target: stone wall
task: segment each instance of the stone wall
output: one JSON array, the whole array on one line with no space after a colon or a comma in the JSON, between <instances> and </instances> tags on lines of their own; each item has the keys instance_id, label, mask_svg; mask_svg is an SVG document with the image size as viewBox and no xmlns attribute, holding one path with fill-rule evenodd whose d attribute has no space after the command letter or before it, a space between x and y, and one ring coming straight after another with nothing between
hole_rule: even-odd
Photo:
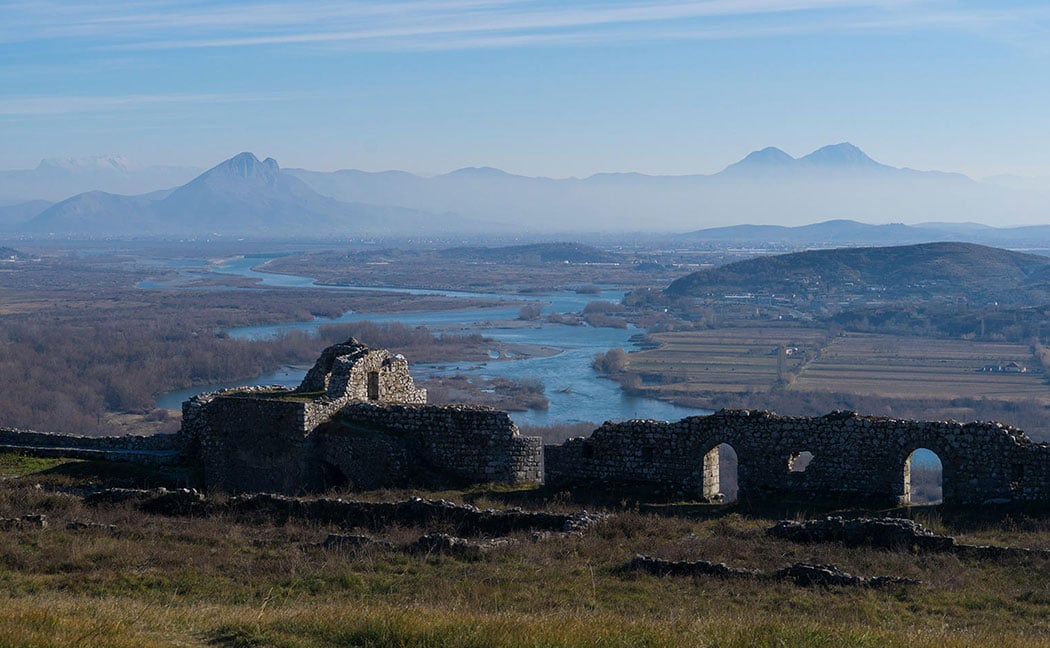
<instances>
[{"instance_id":1,"label":"stone wall","mask_svg":"<svg viewBox=\"0 0 1050 648\"><path fill-rule=\"evenodd\" d=\"M370 403L354 403L340 410L329 423L317 429L314 435L319 446L318 457L330 470L334 469L356 487L366 488L413 483L541 482L543 477L541 440L537 437L522 437L507 413L485 407L409 405L378 406Z\"/></svg>"},{"instance_id":2,"label":"stone wall","mask_svg":"<svg viewBox=\"0 0 1050 648\"><path fill-rule=\"evenodd\" d=\"M629 483L655 486L687 497L714 497L718 463L713 464L711 451L724 442L737 452L739 495L757 497L779 494L862 497L888 501L906 501L905 480L907 460L916 449L925 448L937 454L943 465L943 500L949 504L981 503L990 500L1050 501L1050 446L1034 443L1020 430L998 423L920 422L861 416L851 412L836 412L820 417L784 417L766 412L739 410L687 418L674 423L643 420L604 424L589 437L569 440L563 445L545 447L546 482L552 485ZM791 460L802 452L812 453L813 460L803 472L790 471Z\"/></svg>"},{"instance_id":3,"label":"stone wall","mask_svg":"<svg viewBox=\"0 0 1050 648\"><path fill-rule=\"evenodd\" d=\"M187 458L200 466L204 488L235 492L256 491L298 492L317 489L319 483L311 457L312 442L308 438L310 431L328 419L341 405L324 399L315 400L298 397L294 391L275 387L255 387L199 395L184 403L182 432Z\"/></svg>"},{"instance_id":4,"label":"stone wall","mask_svg":"<svg viewBox=\"0 0 1050 648\"><path fill-rule=\"evenodd\" d=\"M345 404L325 398L304 398L300 392L271 387L258 387L199 395L183 404L183 433L186 456L199 467L205 488L230 492L259 491L289 493L318 491L337 486L364 488L411 485L441 486L480 482L538 482L542 480L542 446L539 437L522 437L506 413L487 408L463 406L383 405L367 402Z\"/></svg>"},{"instance_id":5,"label":"stone wall","mask_svg":"<svg viewBox=\"0 0 1050 648\"><path fill-rule=\"evenodd\" d=\"M11 428L0 428L0 450L12 450L40 456L59 456L156 464L176 464L182 457L181 436L172 434L162 434L147 436L92 437L45 433Z\"/></svg>"}]
</instances>

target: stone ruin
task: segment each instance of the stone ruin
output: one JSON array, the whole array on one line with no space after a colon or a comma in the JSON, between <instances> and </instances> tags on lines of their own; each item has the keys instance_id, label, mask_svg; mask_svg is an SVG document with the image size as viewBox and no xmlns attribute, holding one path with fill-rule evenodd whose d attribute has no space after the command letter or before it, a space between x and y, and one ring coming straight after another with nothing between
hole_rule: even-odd
<instances>
[{"instance_id":1,"label":"stone ruin","mask_svg":"<svg viewBox=\"0 0 1050 648\"><path fill-rule=\"evenodd\" d=\"M373 350L353 339L325 349L297 389L267 387L243 388L199 395L184 403L181 435L186 454L198 464L205 488L233 492L258 491L296 493L342 486L360 489L414 485L435 487L482 482L538 482L542 480L542 450L540 438L521 436L507 413L483 407L426 404L426 391L415 387L404 357L382 350Z\"/></svg>"},{"instance_id":2,"label":"stone ruin","mask_svg":"<svg viewBox=\"0 0 1050 648\"><path fill-rule=\"evenodd\" d=\"M1015 501L1050 502L1050 445L1033 442L1023 431L997 422L912 421L859 415L853 412L833 412L820 417L786 417L763 411L723 410L710 415L689 417L676 422L639 420L616 423L607 422L588 437L572 439L559 446L545 446L545 477L547 485L559 487L610 485L648 486L672 496L717 501L720 479L719 446L728 445L736 452L739 496L755 499L784 496L841 501L867 501L881 505L911 502L911 454L920 448L934 452L941 461L944 504L994 504ZM812 458L804 470L796 470L796 461L803 453Z\"/></svg>"},{"instance_id":3,"label":"stone ruin","mask_svg":"<svg viewBox=\"0 0 1050 648\"><path fill-rule=\"evenodd\" d=\"M347 342L326 348L295 391L300 394L313 394L324 397L335 403L346 403L352 401L364 401L381 403L425 404L427 400L426 390L416 388L408 370L408 363L404 356L384 350L372 350L351 337Z\"/></svg>"},{"instance_id":4,"label":"stone ruin","mask_svg":"<svg viewBox=\"0 0 1050 648\"><path fill-rule=\"evenodd\" d=\"M719 501L720 470L719 447L731 446L738 457L736 474L740 497L755 499L784 496L831 501L876 501L880 504L911 503L911 454L925 448L941 459L943 503L953 505L1017 502L1050 503L1050 445L1032 442L1021 430L995 422L909 421L835 412L819 417L786 417L763 411L727 410L672 422L645 420L605 423L586 438L569 439L565 444L542 446L540 438L522 436L507 413L486 407L426 404L426 391L415 387L404 358L351 340L326 348L298 388L246 387L199 395L183 403L182 430L173 436L88 438L0 428L0 449L50 456L72 456L180 466L187 480L211 490L297 494L342 486L361 490L395 486L445 487L473 483L544 483L553 488L644 488L677 498ZM812 460L800 470L797 459L805 454Z\"/></svg>"}]
</instances>

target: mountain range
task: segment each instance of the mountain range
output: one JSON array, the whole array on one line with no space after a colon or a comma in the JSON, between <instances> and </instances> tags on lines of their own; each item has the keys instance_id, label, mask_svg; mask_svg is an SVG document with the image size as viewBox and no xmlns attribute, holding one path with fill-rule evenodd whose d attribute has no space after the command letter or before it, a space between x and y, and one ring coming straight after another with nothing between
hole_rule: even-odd
<instances>
[{"instance_id":1,"label":"mountain range","mask_svg":"<svg viewBox=\"0 0 1050 648\"><path fill-rule=\"evenodd\" d=\"M43 160L33 169L0 171L0 206L39 200L53 202L65 199L77 194L90 191L100 191L122 194L140 194L181 185L201 173L201 169L194 167L162 166L138 167L125 157L108 155L87 158L67 159L52 158Z\"/></svg>"},{"instance_id":2,"label":"mountain range","mask_svg":"<svg viewBox=\"0 0 1050 648\"><path fill-rule=\"evenodd\" d=\"M280 168L275 161L243 153L186 182L129 195L98 190L81 193L54 204L45 203L53 194L35 194L36 201L0 207L0 229L28 233L63 233L121 235L157 235L201 233L278 236L324 236L331 233L400 235L449 232L695 232L687 236L694 241L749 241L778 239L805 245L831 243L906 243L951 238L1014 245L1037 230L995 240L998 230L961 226L863 226L855 221L967 222L1050 222L1050 188L1038 182L979 182L960 174L898 168L879 163L849 143L826 146L798 159L773 146L757 151L711 175L653 176L636 173L603 173L584 178L555 179L514 175L491 167L469 167L429 178L401 171L373 172L350 170L327 172ZM121 174L128 166L116 157L68 165L45 163L32 172L0 172L0 187L11 185L14 174L27 173L38 179L63 170L84 180L88 169ZM737 229L714 227L745 222L777 222L779 226ZM18 186L22 196L31 195L34 180ZM818 221L834 223L809 230L797 226Z\"/></svg>"},{"instance_id":3,"label":"mountain range","mask_svg":"<svg viewBox=\"0 0 1050 648\"><path fill-rule=\"evenodd\" d=\"M342 202L317 193L300 180L283 172L272 157L262 161L246 151L222 163L177 188L140 195L126 196L94 191L80 194L50 206L15 228L24 233L123 236L191 235L248 235L272 237L317 237L333 234L385 234L410 231L427 232L436 224L433 215L405 208Z\"/></svg>"}]
</instances>

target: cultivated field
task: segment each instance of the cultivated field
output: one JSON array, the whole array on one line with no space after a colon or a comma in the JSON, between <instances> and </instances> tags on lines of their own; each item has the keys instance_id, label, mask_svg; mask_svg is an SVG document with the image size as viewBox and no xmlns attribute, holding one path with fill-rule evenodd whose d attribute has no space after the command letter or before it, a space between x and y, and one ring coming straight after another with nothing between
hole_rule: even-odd
<instances>
[{"instance_id":1,"label":"cultivated field","mask_svg":"<svg viewBox=\"0 0 1050 648\"><path fill-rule=\"evenodd\" d=\"M1050 405L1050 389L1030 348L1025 345L854 333L842 334L829 340L826 332L816 329L739 328L651 335L660 347L630 354L628 370L642 376L643 388L655 388L664 396L719 393L768 392L780 386L793 392L832 392L891 398L930 399L988 399L1006 401L1037 401ZM989 365L1004 365L1014 361L1028 369L1025 373L983 372L978 370ZM793 349L778 367L777 346Z\"/></svg>"},{"instance_id":2,"label":"cultivated field","mask_svg":"<svg viewBox=\"0 0 1050 648\"><path fill-rule=\"evenodd\" d=\"M1024 345L869 334L850 333L834 338L818 357L807 365L789 389L797 391L845 392L894 398L922 398L937 399L982 398L1009 401L1035 400L1050 405L1050 386L1041 372L1029 347ZM1029 370L1025 373L978 372L981 367L1006 364L1015 361Z\"/></svg>"},{"instance_id":3,"label":"cultivated field","mask_svg":"<svg viewBox=\"0 0 1050 648\"><path fill-rule=\"evenodd\" d=\"M788 415L821 415L838 408L869 414L913 419L997 420L1022 428L1037 440L1050 440L1047 410L1050 405L1050 384L1031 348L1027 345L877 334L851 333L832 337L822 329L744 327L650 335L659 347L629 354L623 370L609 372L629 390L695 407L765 409ZM1028 369L1025 373L978 371L984 366L1005 366L1014 361ZM799 349L780 364L774 350L782 345Z\"/></svg>"},{"instance_id":4,"label":"cultivated field","mask_svg":"<svg viewBox=\"0 0 1050 648\"><path fill-rule=\"evenodd\" d=\"M769 391L778 383L778 376L798 372L801 366L820 349L828 333L818 329L771 328L737 328L649 335L660 347L631 354L628 359L630 372L642 374L644 384L661 383L659 390L664 395L720 392ZM783 358L782 370L778 372L779 359L776 349L781 345L798 349Z\"/></svg>"}]
</instances>

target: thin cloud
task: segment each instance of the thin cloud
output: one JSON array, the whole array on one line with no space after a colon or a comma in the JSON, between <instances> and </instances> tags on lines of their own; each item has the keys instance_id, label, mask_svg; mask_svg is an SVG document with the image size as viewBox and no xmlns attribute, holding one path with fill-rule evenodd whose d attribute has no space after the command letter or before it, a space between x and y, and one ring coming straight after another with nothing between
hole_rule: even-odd
<instances>
[{"instance_id":1,"label":"thin cloud","mask_svg":"<svg viewBox=\"0 0 1050 648\"><path fill-rule=\"evenodd\" d=\"M35 96L9 97L0 102L0 116L28 116L51 115L132 110L163 105L175 105L213 103L245 103L281 100L288 100L288 96L270 97L251 95L223 94L138 94L118 96Z\"/></svg>"},{"instance_id":2,"label":"thin cloud","mask_svg":"<svg viewBox=\"0 0 1050 648\"><path fill-rule=\"evenodd\" d=\"M910 3L905 0L731 0L631 2L595 2L568 4L511 0L412 0L405 2L324 2L305 5L285 2L255 3L219 7L149 3L140 3L138 12L105 4L81 4L58 11L60 3L44 3L36 8L15 12L23 18L0 30L11 40L64 37L111 38L110 44L122 48L208 48L331 42L438 34L586 29L614 25L650 25L672 21L739 17L759 14L780 15L809 12L891 8Z\"/></svg>"},{"instance_id":3,"label":"thin cloud","mask_svg":"<svg viewBox=\"0 0 1050 648\"><path fill-rule=\"evenodd\" d=\"M584 45L611 42L675 39L729 39L805 33L944 30L964 31L1006 42L1016 38L1020 46L1044 36L1048 7L978 9L932 0L640 0L564 2L516 0L365 0L338 2L322 0L307 4L285 0L247 2L217 6L206 2L141 1L132 3L43 1L8 3L12 19L0 28L0 41L19 42L62 38L71 46L97 50L160 50L327 45L362 49L415 50L506 48L554 44Z\"/></svg>"}]
</instances>

